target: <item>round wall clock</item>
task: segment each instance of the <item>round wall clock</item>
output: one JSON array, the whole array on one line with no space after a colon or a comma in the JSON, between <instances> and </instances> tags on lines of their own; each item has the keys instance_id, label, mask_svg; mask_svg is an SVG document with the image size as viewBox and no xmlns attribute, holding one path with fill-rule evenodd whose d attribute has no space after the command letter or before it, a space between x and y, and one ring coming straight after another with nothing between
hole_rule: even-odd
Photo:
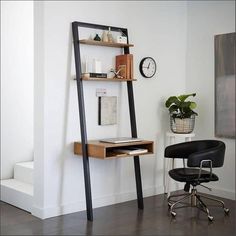
<instances>
[{"instance_id":1,"label":"round wall clock","mask_svg":"<svg viewBox=\"0 0 236 236\"><path fill-rule=\"evenodd\" d=\"M139 65L139 68L141 75L145 77L146 78L150 78L154 76L156 72L156 64L155 60L151 57L146 57L142 59Z\"/></svg>"}]
</instances>

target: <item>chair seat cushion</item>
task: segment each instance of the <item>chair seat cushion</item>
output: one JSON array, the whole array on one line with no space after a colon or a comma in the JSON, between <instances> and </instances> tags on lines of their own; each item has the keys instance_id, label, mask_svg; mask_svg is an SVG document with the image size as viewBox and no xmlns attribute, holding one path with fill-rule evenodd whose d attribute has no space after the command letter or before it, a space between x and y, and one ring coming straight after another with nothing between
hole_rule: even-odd
<instances>
[{"instance_id":1,"label":"chair seat cushion","mask_svg":"<svg viewBox=\"0 0 236 236\"><path fill-rule=\"evenodd\" d=\"M170 177L177 181L182 182L187 182L192 184L203 183L201 182L217 181L218 179L217 174L216 176L213 172L211 178L210 177L210 172L205 170L202 170L201 172L201 176L198 182L199 169L193 168L177 168L169 171L169 173Z\"/></svg>"}]
</instances>

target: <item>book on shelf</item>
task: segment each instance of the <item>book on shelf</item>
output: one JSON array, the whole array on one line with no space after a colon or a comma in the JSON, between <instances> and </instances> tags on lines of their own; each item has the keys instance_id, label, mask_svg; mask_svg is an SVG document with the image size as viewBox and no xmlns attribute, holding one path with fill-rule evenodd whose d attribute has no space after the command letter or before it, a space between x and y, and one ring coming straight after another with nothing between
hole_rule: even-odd
<instances>
[{"instance_id":1,"label":"book on shelf","mask_svg":"<svg viewBox=\"0 0 236 236\"><path fill-rule=\"evenodd\" d=\"M148 149L146 149L135 147L126 147L124 148L114 149L113 152L119 154L127 154L131 155L140 154L147 153L148 151Z\"/></svg>"},{"instance_id":2,"label":"book on shelf","mask_svg":"<svg viewBox=\"0 0 236 236\"><path fill-rule=\"evenodd\" d=\"M94 73L90 72L92 73L82 73L82 77L83 79L98 78L107 78L107 73Z\"/></svg>"},{"instance_id":3,"label":"book on shelf","mask_svg":"<svg viewBox=\"0 0 236 236\"><path fill-rule=\"evenodd\" d=\"M131 54L123 54L121 55L117 55L116 58L116 71L120 71L119 75L123 77L125 79L133 79L133 55Z\"/></svg>"}]
</instances>

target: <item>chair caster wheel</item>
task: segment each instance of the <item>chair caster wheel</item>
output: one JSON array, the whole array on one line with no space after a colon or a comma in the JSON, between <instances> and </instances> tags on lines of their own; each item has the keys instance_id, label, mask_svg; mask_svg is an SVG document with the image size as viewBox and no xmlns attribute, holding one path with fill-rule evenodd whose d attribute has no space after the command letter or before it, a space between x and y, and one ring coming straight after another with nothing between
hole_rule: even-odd
<instances>
[{"instance_id":1,"label":"chair caster wheel","mask_svg":"<svg viewBox=\"0 0 236 236\"><path fill-rule=\"evenodd\" d=\"M213 216L210 216L209 214L208 219L209 221L213 221Z\"/></svg>"},{"instance_id":2,"label":"chair caster wheel","mask_svg":"<svg viewBox=\"0 0 236 236\"><path fill-rule=\"evenodd\" d=\"M176 216L176 212L171 211L173 212L171 212L172 217L175 217Z\"/></svg>"},{"instance_id":3,"label":"chair caster wheel","mask_svg":"<svg viewBox=\"0 0 236 236\"><path fill-rule=\"evenodd\" d=\"M224 208L224 210L225 214L229 214L229 209L228 208Z\"/></svg>"}]
</instances>

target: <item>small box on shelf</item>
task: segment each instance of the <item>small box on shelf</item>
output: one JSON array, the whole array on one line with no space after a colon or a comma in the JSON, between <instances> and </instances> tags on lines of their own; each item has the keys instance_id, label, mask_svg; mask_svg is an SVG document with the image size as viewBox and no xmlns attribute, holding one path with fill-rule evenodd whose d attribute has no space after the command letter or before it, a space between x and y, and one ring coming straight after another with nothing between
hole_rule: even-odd
<instances>
[{"instance_id":1,"label":"small box on shelf","mask_svg":"<svg viewBox=\"0 0 236 236\"><path fill-rule=\"evenodd\" d=\"M117 36L116 41L117 43L126 44L127 44L127 37L123 36Z\"/></svg>"}]
</instances>

